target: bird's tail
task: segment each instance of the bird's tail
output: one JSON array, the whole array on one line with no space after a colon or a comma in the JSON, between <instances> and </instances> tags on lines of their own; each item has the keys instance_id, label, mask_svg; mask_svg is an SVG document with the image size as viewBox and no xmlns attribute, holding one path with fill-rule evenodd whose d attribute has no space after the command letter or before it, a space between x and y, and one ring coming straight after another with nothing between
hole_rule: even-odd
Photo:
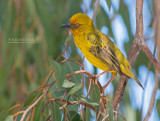
<instances>
[{"instance_id":1,"label":"bird's tail","mask_svg":"<svg viewBox=\"0 0 160 121\"><path fill-rule=\"evenodd\" d=\"M125 66L121 65L120 66L121 70L123 73L131 78L132 78L136 81L138 85L142 87L144 89L142 85L138 79L136 77L134 73L133 73L131 68L126 68Z\"/></svg>"},{"instance_id":2,"label":"bird's tail","mask_svg":"<svg viewBox=\"0 0 160 121\"><path fill-rule=\"evenodd\" d=\"M135 76L130 78L132 78L137 82L139 86L140 86L144 89L142 85L138 79L137 79L135 75L133 75ZM132 71L132 73L133 73L133 72Z\"/></svg>"}]
</instances>

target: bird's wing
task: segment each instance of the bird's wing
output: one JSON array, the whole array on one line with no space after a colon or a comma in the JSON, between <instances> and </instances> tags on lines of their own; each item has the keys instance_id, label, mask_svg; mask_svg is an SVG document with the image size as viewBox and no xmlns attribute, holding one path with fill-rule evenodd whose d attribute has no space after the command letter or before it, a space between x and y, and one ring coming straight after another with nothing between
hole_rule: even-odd
<instances>
[{"instance_id":1,"label":"bird's wing","mask_svg":"<svg viewBox=\"0 0 160 121\"><path fill-rule=\"evenodd\" d=\"M111 69L120 74L120 75L123 74L132 78L135 79L138 84L143 88L142 84L140 82L136 77L132 71L132 70L129 63L122 53L121 52L113 42L106 36L101 33L99 33L99 34L95 32L96 33L92 33L88 34L87 38L88 40L91 44L90 52L99 59Z\"/></svg>"},{"instance_id":2,"label":"bird's wing","mask_svg":"<svg viewBox=\"0 0 160 121\"><path fill-rule=\"evenodd\" d=\"M122 73L118 59L116 56L116 54L115 54L113 49L114 44L112 41L111 43L107 42L108 40L106 42L106 39L110 39L108 38L106 37L102 37L96 33L91 33L87 35L87 38L88 40L91 44L92 45L89 51L95 56L99 59L111 69L115 71L120 74L122 74ZM112 40L109 40L110 41Z\"/></svg>"}]
</instances>

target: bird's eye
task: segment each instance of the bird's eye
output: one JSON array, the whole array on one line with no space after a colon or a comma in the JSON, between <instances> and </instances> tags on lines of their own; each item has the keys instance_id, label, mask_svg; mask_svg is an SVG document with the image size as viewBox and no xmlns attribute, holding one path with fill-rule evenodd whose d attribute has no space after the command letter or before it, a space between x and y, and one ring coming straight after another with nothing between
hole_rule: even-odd
<instances>
[{"instance_id":1,"label":"bird's eye","mask_svg":"<svg viewBox=\"0 0 160 121\"><path fill-rule=\"evenodd\" d=\"M79 26L78 22L77 24L74 24L75 29L76 28L80 27Z\"/></svg>"}]
</instances>

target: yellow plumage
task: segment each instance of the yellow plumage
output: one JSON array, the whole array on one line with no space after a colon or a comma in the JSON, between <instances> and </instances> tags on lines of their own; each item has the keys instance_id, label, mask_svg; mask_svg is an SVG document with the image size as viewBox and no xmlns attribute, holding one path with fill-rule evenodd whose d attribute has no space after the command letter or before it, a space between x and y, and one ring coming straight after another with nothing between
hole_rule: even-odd
<instances>
[{"instance_id":1,"label":"yellow plumage","mask_svg":"<svg viewBox=\"0 0 160 121\"><path fill-rule=\"evenodd\" d=\"M114 43L105 35L99 31L95 28L92 21L87 15L80 13L79 13L72 16L69 23L62 25L62 27L65 27L70 28L71 32L73 33L74 41L76 45L82 52L89 62L95 66L96 67L104 71L110 70L110 72L128 76L136 80L137 83L143 88L141 84L132 71L131 67L128 61L122 53Z\"/></svg>"}]
</instances>

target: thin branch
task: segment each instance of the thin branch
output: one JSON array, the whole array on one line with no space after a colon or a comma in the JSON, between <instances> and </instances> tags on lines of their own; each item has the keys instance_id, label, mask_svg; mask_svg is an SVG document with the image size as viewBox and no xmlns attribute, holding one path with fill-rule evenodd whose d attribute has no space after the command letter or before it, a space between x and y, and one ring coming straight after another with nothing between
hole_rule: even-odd
<instances>
[{"instance_id":1,"label":"thin branch","mask_svg":"<svg viewBox=\"0 0 160 121\"><path fill-rule=\"evenodd\" d=\"M51 86L57 82L55 81L51 83L47 88L43 94L31 105L25 110L22 116L20 121L24 121L25 117L30 110L35 106L36 106L39 101L47 94Z\"/></svg>"},{"instance_id":2,"label":"thin branch","mask_svg":"<svg viewBox=\"0 0 160 121\"><path fill-rule=\"evenodd\" d=\"M158 50L157 54L157 58L160 63L160 40L159 42L160 38L160 23L159 25L160 21L160 17L159 10L160 12L160 8L159 4L160 6L160 1L154 0L155 7L156 19L157 17L156 26L157 24L155 31L156 35L155 33L155 40L157 44L157 50ZM156 70L155 76L156 80L155 78L155 87L153 91L151 100L148 112L145 118L144 117L144 121L147 121L149 118L155 102L155 98L159 84L159 76L157 71Z\"/></svg>"},{"instance_id":3,"label":"thin branch","mask_svg":"<svg viewBox=\"0 0 160 121\"><path fill-rule=\"evenodd\" d=\"M84 70L85 70L83 65L76 61L68 59L64 60L60 62L63 63L67 61L71 61L77 64Z\"/></svg>"},{"instance_id":4,"label":"thin branch","mask_svg":"<svg viewBox=\"0 0 160 121\"><path fill-rule=\"evenodd\" d=\"M153 55L146 44L147 43L144 43L142 48L143 50L146 54L150 60L154 65L158 72L160 73L160 66L158 62Z\"/></svg>"},{"instance_id":5,"label":"thin branch","mask_svg":"<svg viewBox=\"0 0 160 121\"><path fill-rule=\"evenodd\" d=\"M63 100L67 93L68 89L66 89L66 90L59 103L60 105L62 101Z\"/></svg>"},{"instance_id":6,"label":"thin branch","mask_svg":"<svg viewBox=\"0 0 160 121\"><path fill-rule=\"evenodd\" d=\"M127 121L125 117L123 115L116 111L113 111L114 113L119 115L124 121Z\"/></svg>"},{"instance_id":7,"label":"thin branch","mask_svg":"<svg viewBox=\"0 0 160 121\"><path fill-rule=\"evenodd\" d=\"M84 118L85 121L86 119L86 107L85 105L83 109L83 106L81 106L81 117L85 117ZM85 78L83 73L82 76L82 81L81 79L82 85L82 95L84 92L84 82ZM82 68L83 67L84 67L84 63L85 57L83 54L82 63ZM84 70L86 69L83 68L81 69ZM87 96L88 98L88 93ZM83 115L84 115L85 116L83 116Z\"/></svg>"},{"instance_id":8,"label":"thin branch","mask_svg":"<svg viewBox=\"0 0 160 121\"><path fill-rule=\"evenodd\" d=\"M159 78L157 70L156 73L156 78L155 87L153 91L151 100L148 112L146 116L143 121L148 121L149 118L152 110L155 102L155 98L156 94L159 84Z\"/></svg>"},{"instance_id":9,"label":"thin branch","mask_svg":"<svg viewBox=\"0 0 160 121\"><path fill-rule=\"evenodd\" d=\"M96 15L100 2L100 0L97 0L96 4L92 18L93 23L94 22Z\"/></svg>"},{"instance_id":10,"label":"thin branch","mask_svg":"<svg viewBox=\"0 0 160 121\"><path fill-rule=\"evenodd\" d=\"M145 81L144 86L144 90L142 96L142 100L143 104L142 102L141 113L141 121L142 121L142 115L144 104L145 99L144 101L146 87L148 80L150 70L151 66L151 62L149 62L147 67L148 67L147 75Z\"/></svg>"},{"instance_id":11,"label":"thin branch","mask_svg":"<svg viewBox=\"0 0 160 121\"><path fill-rule=\"evenodd\" d=\"M57 58L56 60L57 62L66 51L68 48L73 42L73 40L71 41L70 42L63 51Z\"/></svg>"},{"instance_id":12,"label":"thin branch","mask_svg":"<svg viewBox=\"0 0 160 121\"><path fill-rule=\"evenodd\" d=\"M142 121L142 114L144 103L145 100L144 99L146 87L148 81L149 73L151 66L151 62L149 62L147 67L148 67L147 75L145 81L143 95L142 93L143 97L142 95L142 100L143 104L142 102L141 113L141 121ZM153 55L155 56L156 48L156 43L155 43ZM156 42L156 41L155 40L155 42Z\"/></svg>"},{"instance_id":13,"label":"thin branch","mask_svg":"<svg viewBox=\"0 0 160 121\"><path fill-rule=\"evenodd\" d=\"M143 0L137 0L136 3L136 33L134 41L130 49L130 51L128 55L128 59L132 67L133 67L135 61L141 50L142 48L143 50L149 58L152 63L154 64L156 69L160 72L160 67L157 61L152 54L146 44L143 37L143 11L142 13L143 7ZM118 106L116 105L121 104L122 100L122 99L127 82L129 78L130 77L127 77L123 75L120 78L117 89L115 95L113 99L113 109L117 111L120 109L116 107Z\"/></svg>"},{"instance_id":14,"label":"thin branch","mask_svg":"<svg viewBox=\"0 0 160 121\"><path fill-rule=\"evenodd\" d=\"M66 104L64 104L61 108L60 106L60 110L64 110L62 109L64 108L68 105L80 104L89 108L94 111L95 111L95 108L92 106L88 104L83 102L84 101L72 101L62 100L62 102L66 102ZM60 99L50 99L53 101L60 101Z\"/></svg>"},{"instance_id":15,"label":"thin branch","mask_svg":"<svg viewBox=\"0 0 160 121\"><path fill-rule=\"evenodd\" d=\"M142 47L138 45L141 45L143 38L143 18L142 14L143 6L143 0L137 0L136 3L136 33L135 37L134 42L131 47L130 50L129 54L128 55L128 59L131 65L132 67ZM123 75L122 75L119 80L119 81L115 95L113 99L113 109L118 112L119 108L117 108L118 102L119 104L121 103L124 92L127 82L129 78L130 77L127 77Z\"/></svg>"},{"instance_id":16,"label":"thin branch","mask_svg":"<svg viewBox=\"0 0 160 121\"><path fill-rule=\"evenodd\" d=\"M50 79L54 72L55 71L51 69L50 75L49 76L43 87L46 87Z\"/></svg>"},{"instance_id":17,"label":"thin branch","mask_svg":"<svg viewBox=\"0 0 160 121\"><path fill-rule=\"evenodd\" d=\"M78 71L73 72L75 73L67 74L66 77L70 77L74 75L84 73L88 75L90 77L94 76L85 70L80 70Z\"/></svg>"},{"instance_id":18,"label":"thin branch","mask_svg":"<svg viewBox=\"0 0 160 121\"><path fill-rule=\"evenodd\" d=\"M47 96L49 100L50 107L51 113L51 121L53 121L54 117L53 116L54 111L53 113L53 106L50 99L49 95L47 93Z\"/></svg>"}]
</instances>

